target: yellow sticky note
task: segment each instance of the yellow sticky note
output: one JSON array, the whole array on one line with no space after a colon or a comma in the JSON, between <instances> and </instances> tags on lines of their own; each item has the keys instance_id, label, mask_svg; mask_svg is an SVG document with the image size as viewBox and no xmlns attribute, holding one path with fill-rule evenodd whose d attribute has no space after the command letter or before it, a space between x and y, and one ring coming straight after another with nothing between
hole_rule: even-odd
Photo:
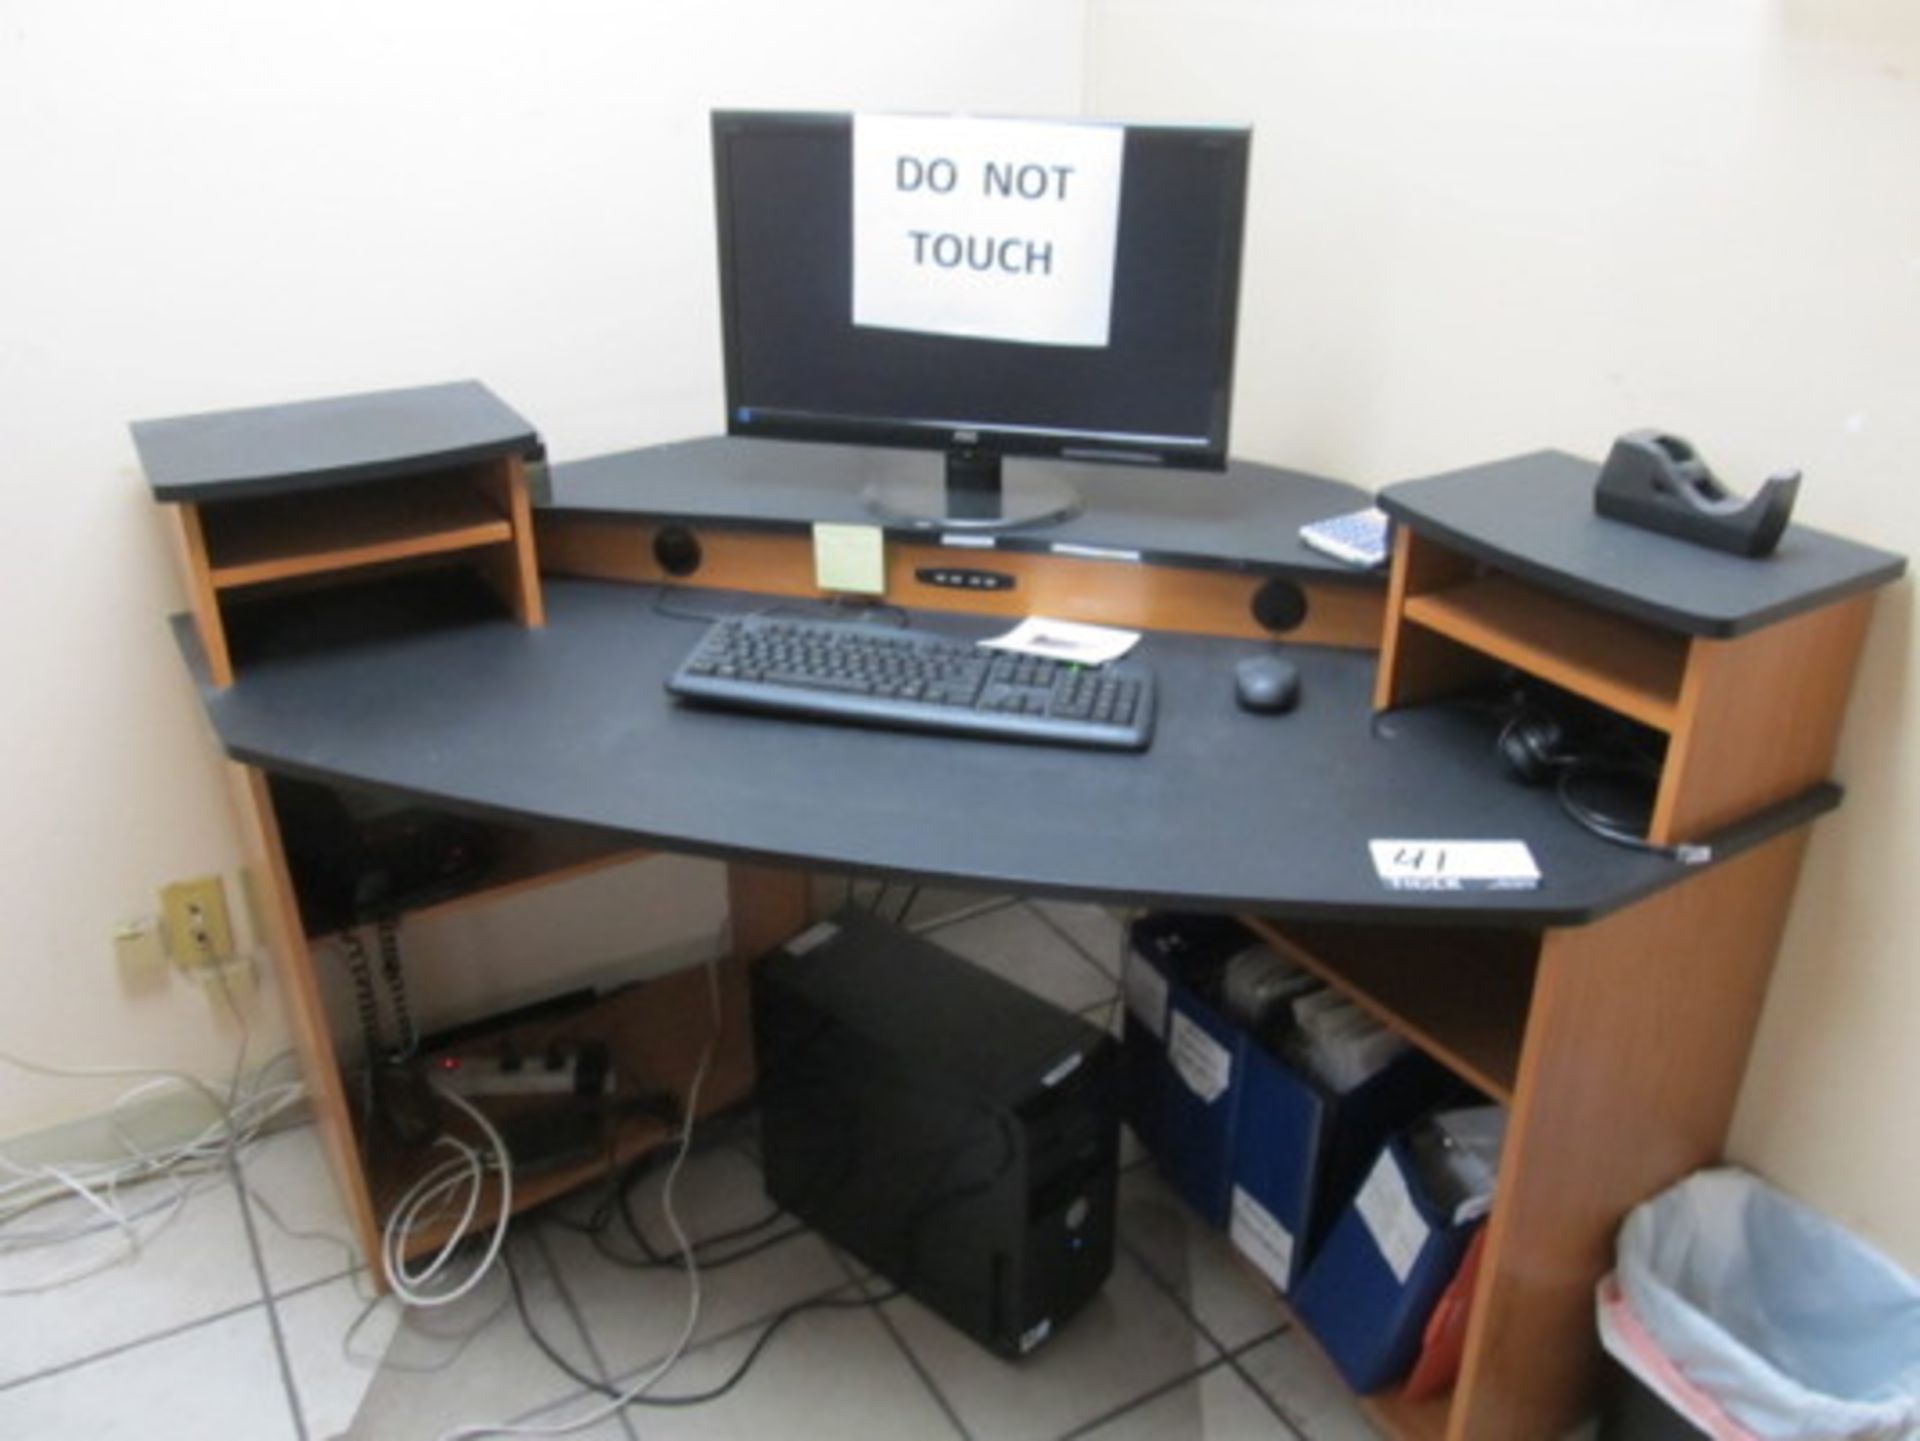
<instances>
[{"instance_id":1,"label":"yellow sticky note","mask_svg":"<svg viewBox=\"0 0 1920 1441\"><path fill-rule=\"evenodd\" d=\"M843 593L883 594L886 587L882 529L875 526L847 524L815 523L812 528L817 586L822 590Z\"/></svg>"}]
</instances>

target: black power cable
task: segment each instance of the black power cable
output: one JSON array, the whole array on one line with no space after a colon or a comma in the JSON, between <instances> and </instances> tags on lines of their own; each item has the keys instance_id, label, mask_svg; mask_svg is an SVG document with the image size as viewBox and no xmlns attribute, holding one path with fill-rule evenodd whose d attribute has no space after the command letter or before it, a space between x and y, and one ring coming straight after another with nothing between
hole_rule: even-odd
<instances>
[{"instance_id":1,"label":"black power cable","mask_svg":"<svg viewBox=\"0 0 1920 1441\"><path fill-rule=\"evenodd\" d=\"M826 1295L799 1302L780 1311L766 1324L746 1354L723 1381L703 1391L674 1396L634 1396L623 1404L660 1407L689 1407L709 1403L726 1395L742 1382L779 1329L796 1316L812 1310L853 1310L879 1307L902 1293L897 1289L849 1300ZM548 1360L574 1382L608 1398L619 1399L626 1393L579 1370L564 1358L538 1328L525 1301L524 1290L509 1251L502 1252L516 1311L529 1338Z\"/></svg>"}]
</instances>

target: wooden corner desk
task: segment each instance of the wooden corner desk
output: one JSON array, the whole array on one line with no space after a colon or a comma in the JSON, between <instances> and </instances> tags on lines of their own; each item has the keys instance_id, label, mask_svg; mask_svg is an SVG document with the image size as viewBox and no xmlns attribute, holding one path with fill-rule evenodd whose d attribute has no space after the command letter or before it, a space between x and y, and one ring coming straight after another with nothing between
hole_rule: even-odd
<instances>
[{"instance_id":1,"label":"wooden corner desk","mask_svg":"<svg viewBox=\"0 0 1920 1441\"><path fill-rule=\"evenodd\" d=\"M1591 1300L1625 1210L1720 1153L1812 820L1839 801L1826 775L1873 589L1901 573L1898 558L1796 529L1777 563L1734 561L1593 518L1585 463L1549 455L1388 492L1401 528L1392 579L1353 574L1299 545L1298 524L1367 503L1354 488L1247 464L1214 478L1065 466L1090 508L1066 525L995 541L890 532L887 599L925 626L978 636L1027 611L1137 626L1161 691L1157 739L1145 755L1015 746L688 709L661 689L708 614L814 595L808 522L863 519L857 492L878 467L937 464L933 458L714 438L559 466L533 516L546 624L420 603L441 574L376 564L351 586L260 594L233 626L235 683L218 685L191 624L177 628L238 787L272 910L276 954L335 1175L370 1256L391 1177L370 1174L315 972L325 955L304 923L272 789L278 776L366 789L496 823L516 845L478 897L655 849L716 857L730 866L732 1022L715 1104L751 1090L742 998L750 960L807 919L806 870L821 869L1122 904L1233 912L1511 1111L1505 1153L1460 1384L1437 1403L1368 1398L1376 1419L1395 1435L1536 1441L1562 1434L1589 1406L1598 1357ZM1714 848L1698 867L1605 843L1568 822L1550 794L1505 779L1485 716L1441 697L1513 665L1655 724L1668 738L1660 826ZM1375 877L1366 843L1375 838L1524 839L1545 877L1532 891L1387 891ZM672 976L641 987L627 1011L658 1059L690 1067L701 992ZM1303 700L1290 716L1249 716L1231 698L1233 661L1278 641L1301 667ZM927 579L957 566L1009 575L1011 590L970 592ZM1475 499L1518 475L1521 496L1483 513ZM658 1124L622 1139L623 1156L661 1141ZM585 1178L575 1172L528 1191L534 1201Z\"/></svg>"}]
</instances>

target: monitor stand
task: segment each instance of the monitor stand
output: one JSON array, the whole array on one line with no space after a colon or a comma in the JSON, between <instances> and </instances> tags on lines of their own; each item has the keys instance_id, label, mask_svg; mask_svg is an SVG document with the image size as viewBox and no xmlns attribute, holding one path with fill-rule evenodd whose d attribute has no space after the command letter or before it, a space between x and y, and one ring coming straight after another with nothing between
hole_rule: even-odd
<instances>
[{"instance_id":1,"label":"monitor stand","mask_svg":"<svg viewBox=\"0 0 1920 1441\"><path fill-rule=\"evenodd\" d=\"M1081 500L1072 486L1053 474L1028 472L1003 477L1000 454L957 448L946 453L943 476L919 470L881 477L869 483L863 497L866 506L885 521L928 530L994 530L1061 521L1079 513Z\"/></svg>"}]
</instances>

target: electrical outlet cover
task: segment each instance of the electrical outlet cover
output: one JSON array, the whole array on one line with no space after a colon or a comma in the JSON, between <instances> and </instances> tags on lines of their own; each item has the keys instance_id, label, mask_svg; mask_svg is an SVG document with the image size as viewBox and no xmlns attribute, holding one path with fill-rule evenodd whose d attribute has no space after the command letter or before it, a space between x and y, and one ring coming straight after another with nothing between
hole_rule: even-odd
<instances>
[{"instance_id":1,"label":"electrical outlet cover","mask_svg":"<svg viewBox=\"0 0 1920 1441\"><path fill-rule=\"evenodd\" d=\"M176 964L187 968L221 963L233 953L231 925L222 879L217 874L168 884L161 893L168 951Z\"/></svg>"}]
</instances>

